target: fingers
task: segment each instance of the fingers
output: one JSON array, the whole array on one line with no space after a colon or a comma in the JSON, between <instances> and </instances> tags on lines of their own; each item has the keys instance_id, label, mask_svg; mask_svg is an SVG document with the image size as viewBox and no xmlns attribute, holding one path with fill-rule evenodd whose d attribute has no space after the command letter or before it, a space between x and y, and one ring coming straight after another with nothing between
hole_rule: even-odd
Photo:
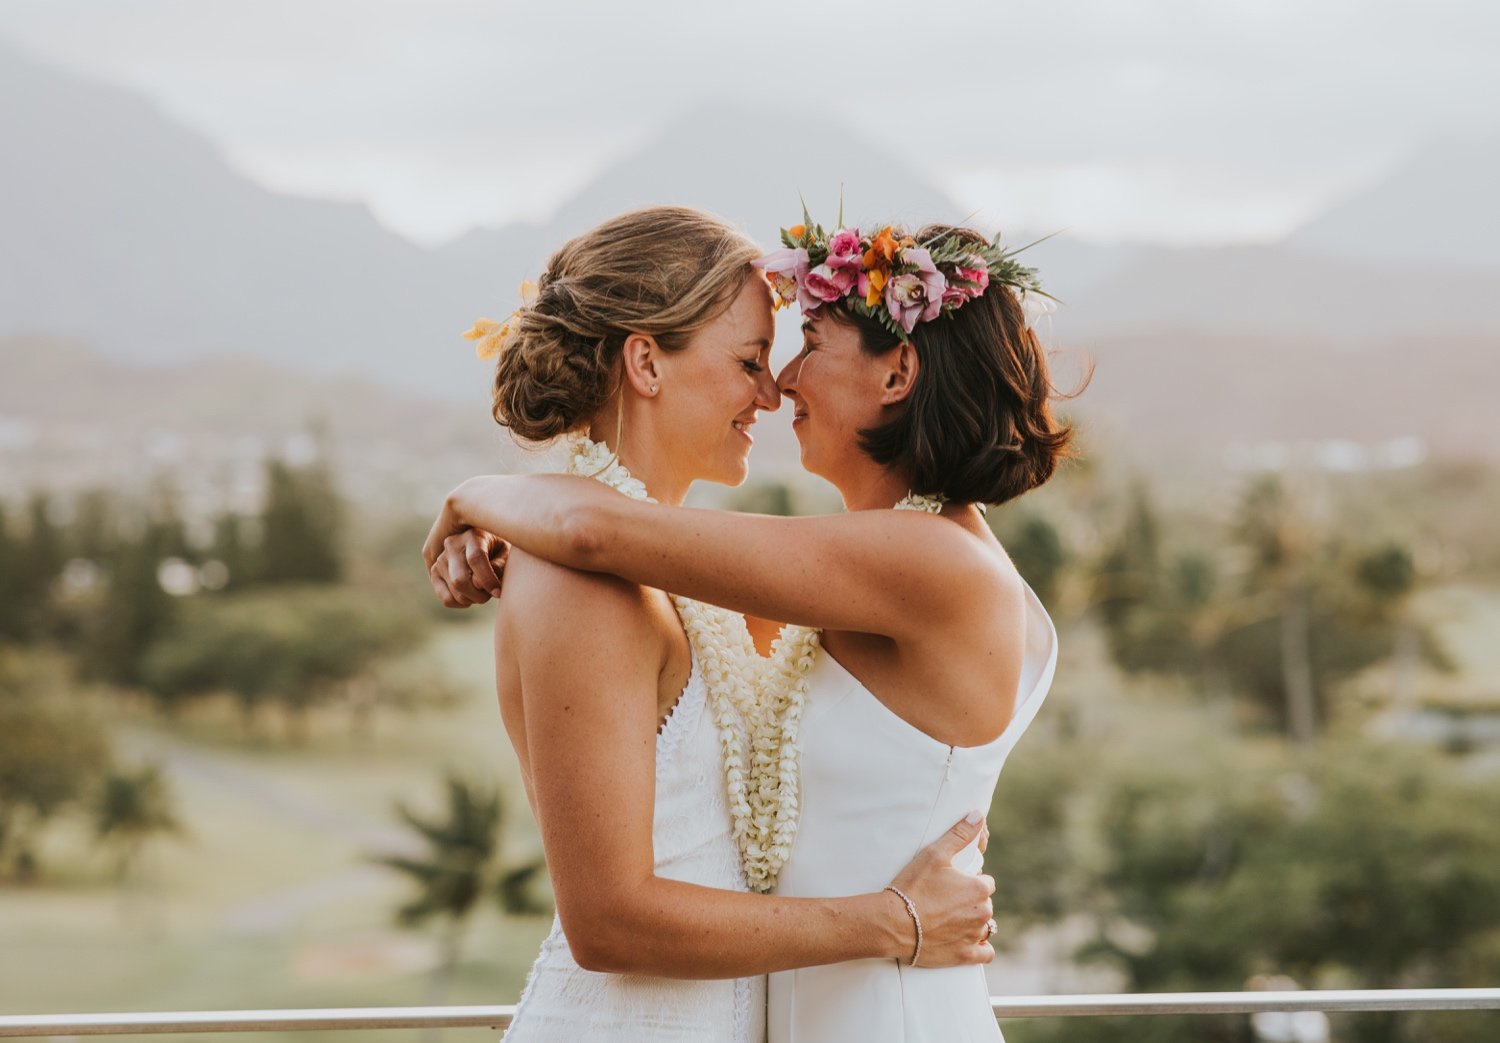
<instances>
[{"instance_id":1,"label":"fingers","mask_svg":"<svg viewBox=\"0 0 1500 1043\"><path fill-rule=\"evenodd\" d=\"M981 854L986 853L990 834L987 819L981 827L978 843L978 849Z\"/></svg>"},{"instance_id":2,"label":"fingers","mask_svg":"<svg viewBox=\"0 0 1500 1043\"><path fill-rule=\"evenodd\" d=\"M460 533L455 533L445 539L443 555L437 564L438 575L455 595L464 601L465 605L481 604L490 600L491 594L481 588L471 564L470 552L475 546L483 547L482 541L471 529ZM479 555L484 556L482 549Z\"/></svg>"},{"instance_id":3,"label":"fingers","mask_svg":"<svg viewBox=\"0 0 1500 1043\"><path fill-rule=\"evenodd\" d=\"M972 811L936 840L927 847L926 851L948 863L978 836L983 822L983 814L977 810Z\"/></svg>"},{"instance_id":4,"label":"fingers","mask_svg":"<svg viewBox=\"0 0 1500 1043\"><path fill-rule=\"evenodd\" d=\"M436 569L428 572L428 577L440 602L447 608L461 608L468 607L468 603L454 594L444 579L437 574Z\"/></svg>"},{"instance_id":5,"label":"fingers","mask_svg":"<svg viewBox=\"0 0 1500 1043\"><path fill-rule=\"evenodd\" d=\"M465 561L470 571L472 584L492 597L499 597L501 588L501 581L492 561L489 548L478 541L468 541L464 549Z\"/></svg>"}]
</instances>

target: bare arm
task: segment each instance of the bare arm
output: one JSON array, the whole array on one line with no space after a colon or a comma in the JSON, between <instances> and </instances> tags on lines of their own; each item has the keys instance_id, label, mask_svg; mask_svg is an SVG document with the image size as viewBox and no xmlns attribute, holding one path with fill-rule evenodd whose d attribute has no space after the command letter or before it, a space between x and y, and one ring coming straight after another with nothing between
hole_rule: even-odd
<instances>
[{"instance_id":1,"label":"bare arm","mask_svg":"<svg viewBox=\"0 0 1500 1043\"><path fill-rule=\"evenodd\" d=\"M470 478L451 493L423 551L429 567L441 556L445 537L469 527L487 530L535 555L576 569L604 572L758 616L831 629L860 631L901 638L988 607L995 586L973 580L996 572L995 559L961 528L914 512L868 511L808 518L786 518L664 506L635 501L588 479L556 475Z\"/></svg>"},{"instance_id":2,"label":"bare arm","mask_svg":"<svg viewBox=\"0 0 1500 1043\"><path fill-rule=\"evenodd\" d=\"M651 827L654 807L657 658L640 654L656 642L637 587L612 578L574 573L537 563L547 583L543 597L535 589L506 591L512 597L502 603L504 639L520 670L532 790L559 911L575 959L587 969L686 978L727 978L860 958L910 958L915 933L902 903L889 892L826 900L780 898L714 889L656 877ZM924 923L924 965L988 962L993 950L980 942L994 881L953 870L950 860L981 828L965 822L926 851L897 880L918 904ZM539 574L528 569L523 584Z\"/></svg>"}]
</instances>

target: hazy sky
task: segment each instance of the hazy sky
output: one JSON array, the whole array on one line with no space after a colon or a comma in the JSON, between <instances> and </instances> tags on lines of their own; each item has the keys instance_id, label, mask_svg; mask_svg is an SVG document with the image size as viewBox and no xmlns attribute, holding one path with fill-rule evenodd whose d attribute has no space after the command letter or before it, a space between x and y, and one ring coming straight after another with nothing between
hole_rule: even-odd
<instances>
[{"instance_id":1,"label":"hazy sky","mask_svg":"<svg viewBox=\"0 0 1500 1043\"><path fill-rule=\"evenodd\" d=\"M1081 238L1203 242L1276 238L1336 197L1374 179L1404 155L1439 136L1491 134L1500 129L1500 6L1465 0L1051 0L1023 4L932 0L718 4L700 0L564 0L530 3L458 0L0 0L0 37L65 68L144 90L175 117L216 140L239 168L269 187L304 195L364 200L388 226L423 242L441 241L475 225L543 214L678 113L716 99L756 106L785 128L789 144L831 118L896 149L964 204L1004 210L1017 227L1066 227Z\"/></svg>"}]
</instances>

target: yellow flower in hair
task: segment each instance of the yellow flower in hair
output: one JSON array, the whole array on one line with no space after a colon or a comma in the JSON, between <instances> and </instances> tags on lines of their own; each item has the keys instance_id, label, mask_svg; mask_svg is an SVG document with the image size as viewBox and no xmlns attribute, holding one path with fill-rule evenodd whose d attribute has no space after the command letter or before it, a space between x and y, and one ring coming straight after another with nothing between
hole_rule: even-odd
<instances>
[{"instance_id":1,"label":"yellow flower in hair","mask_svg":"<svg viewBox=\"0 0 1500 1043\"><path fill-rule=\"evenodd\" d=\"M465 338L475 342L475 351L478 358L486 361L496 358L500 354L501 348L510 328L510 324L517 317L517 313L513 313L506 323L502 324L487 318L481 318L476 321L472 328L462 334Z\"/></svg>"},{"instance_id":2,"label":"yellow flower in hair","mask_svg":"<svg viewBox=\"0 0 1500 1043\"><path fill-rule=\"evenodd\" d=\"M525 280L520 283L519 294L523 306L529 306L535 301L539 293L539 288L537 282L530 280Z\"/></svg>"},{"instance_id":3,"label":"yellow flower in hair","mask_svg":"<svg viewBox=\"0 0 1500 1043\"><path fill-rule=\"evenodd\" d=\"M867 289L865 300L868 307L873 308L880 303L887 279L887 270L880 268L873 268L866 273Z\"/></svg>"}]
</instances>

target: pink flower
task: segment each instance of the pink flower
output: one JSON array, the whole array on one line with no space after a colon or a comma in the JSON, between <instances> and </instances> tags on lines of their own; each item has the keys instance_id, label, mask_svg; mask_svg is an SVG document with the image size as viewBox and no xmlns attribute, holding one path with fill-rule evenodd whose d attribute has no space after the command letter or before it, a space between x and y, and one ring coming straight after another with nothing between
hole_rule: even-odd
<instances>
[{"instance_id":1,"label":"pink flower","mask_svg":"<svg viewBox=\"0 0 1500 1043\"><path fill-rule=\"evenodd\" d=\"M987 289L990 277L988 269L981 258L971 256L968 260L973 267L959 266L955 272L956 279L974 285L965 285L960 288L966 300L978 297Z\"/></svg>"},{"instance_id":2,"label":"pink flower","mask_svg":"<svg viewBox=\"0 0 1500 1043\"><path fill-rule=\"evenodd\" d=\"M829 252L826 262L831 269L848 269L858 273L862 267L863 251L860 244L860 235L858 229L841 229L830 239Z\"/></svg>"},{"instance_id":3,"label":"pink flower","mask_svg":"<svg viewBox=\"0 0 1500 1043\"><path fill-rule=\"evenodd\" d=\"M810 270L799 282L799 301L804 311L814 310L823 303L839 300L853 289L857 278L854 272L844 268L834 269L826 263Z\"/></svg>"},{"instance_id":4,"label":"pink flower","mask_svg":"<svg viewBox=\"0 0 1500 1043\"><path fill-rule=\"evenodd\" d=\"M940 313L947 282L944 276L935 267L927 250L922 248L909 247L901 251L897 260L901 266L914 266L918 271L892 276L885 289L885 301L888 311L906 333L910 333L919 321L930 321Z\"/></svg>"},{"instance_id":5,"label":"pink flower","mask_svg":"<svg viewBox=\"0 0 1500 1043\"><path fill-rule=\"evenodd\" d=\"M753 266L762 270L778 297L778 308L800 298L800 287L808 272L809 262L807 251L803 248L776 250L752 262Z\"/></svg>"},{"instance_id":6,"label":"pink flower","mask_svg":"<svg viewBox=\"0 0 1500 1043\"><path fill-rule=\"evenodd\" d=\"M776 273L784 273L801 274L807 270L809 263L808 252L803 248L787 248L770 252L752 262L754 267L764 270L769 274Z\"/></svg>"}]
</instances>

